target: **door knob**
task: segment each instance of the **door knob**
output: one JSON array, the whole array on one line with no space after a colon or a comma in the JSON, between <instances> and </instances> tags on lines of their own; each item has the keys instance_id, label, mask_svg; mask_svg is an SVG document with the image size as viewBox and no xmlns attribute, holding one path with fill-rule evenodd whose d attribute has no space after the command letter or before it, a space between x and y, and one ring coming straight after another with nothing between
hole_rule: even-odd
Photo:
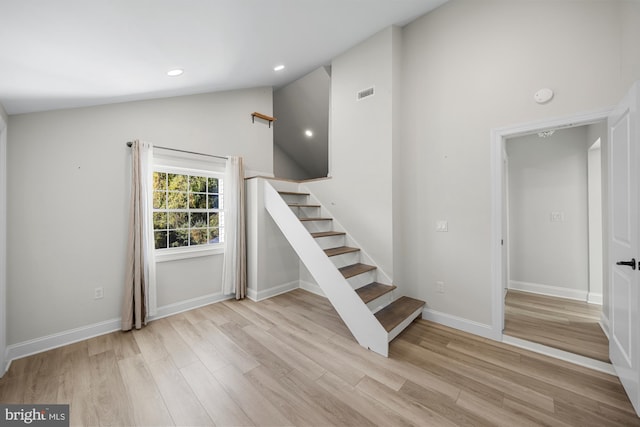
<instances>
[{"instance_id":1,"label":"door knob","mask_svg":"<svg viewBox=\"0 0 640 427\"><path fill-rule=\"evenodd\" d=\"M636 268L636 261L633 257L631 261L620 261L616 262L616 265L621 265L630 266L634 271Z\"/></svg>"}]
</instances>

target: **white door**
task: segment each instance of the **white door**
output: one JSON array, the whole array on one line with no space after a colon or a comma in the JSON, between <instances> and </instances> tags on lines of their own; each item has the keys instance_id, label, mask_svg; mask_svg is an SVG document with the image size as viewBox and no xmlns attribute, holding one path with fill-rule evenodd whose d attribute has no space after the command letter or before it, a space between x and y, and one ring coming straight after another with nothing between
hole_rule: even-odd
<instances>
[{"instance_id":1,"label":"white door","mask_svg":"<svg viewBox=\"0 0 640 427\"><path fill-rule=\"evenodd\" d=\"M609 117L609 254L610 276L609 285L610 357L613 365L637 413L640 414L640 319L639 312L640 302L638 261L640 260L638 203L639 195L638 176L640 135L640 114L638 110L640 99L640 84L636 83L628 94Z\"/></svg>"}]
</instances>

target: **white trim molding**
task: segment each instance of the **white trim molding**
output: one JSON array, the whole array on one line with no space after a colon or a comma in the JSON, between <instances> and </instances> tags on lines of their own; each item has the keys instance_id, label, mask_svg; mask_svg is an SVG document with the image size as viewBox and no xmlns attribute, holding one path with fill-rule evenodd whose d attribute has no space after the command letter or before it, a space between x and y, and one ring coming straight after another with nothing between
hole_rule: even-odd
<instances>
[{"instance_id":1,"label":"white trim molding","mask_svg":"<svg viewBox=\"0 0 640 427\"><path fill-rule=\"evenodd\" d=\"M10 361L46 351L84 340L116 331L121 329L121 318L116 318L96 323L33 339L10 345L7 348L7 356Z\"/></svg>"},{"instance_id":2,"label":"white trim molding","mask_svg":"<svg viewBox=\"0 0 640 427\"><path fill-rule=\"evenodd\" d=\"M286 283L279 285L266 289L257 292L255 288L247 288L247 297L254 302L258 302L275 296L289 292L300 287L299 281L291 281L293 282Z\"/></svg>"},{"instance_id":3,"label":"white trim molding","mask_svg":"<svg viewBox=\"0 0 640 427\"><path fill-rule=\"evenodd\" d=\"M591 124L606 120L613 107L609 107L598 110L575 114L562 117L552 118L526 123L494 128L490 132L491 150L490 148L491 176L491 237L489 241L489 248L491 255L492 307L492 323L491 327L497 340L501 340L504 318L504 302L502 258L503 221L507 220L503 218L502 205L503 189L502 176L504 144L506 139L525 135L545 130L566 128Z\"/></svg>"},{"instance_id":4,"label":"white trim molding","mask_svg":"<svg viewBox=\"0 0 640 427\"><path fill-rule=\"evenodd\" d=\"M160 307L157 310L157 314L148 318L149 321L152 321L201 307L226 300L233 299L236 295L225 295L221 292L218 292L171 304Z\"/></svg>"},{"instance_id":5,"label":"white trim molding","mask_svg":"<svg viewBox=\"0 0 640 427\"><path fill-rule=\"evenodd\" d=\"M0 378L8 370L9 364L8 351L6 347L7 325L6 307L7 265L7 124L1 115L0 117L0 371Z\"/></svg>"},{"instance_id":6,"label":"white trim molding","mask_svg":"<svg viewBox=\"0 0 640 427\"><path fill-rule=\"evenodd\" d=\"M584 290L573 289L556 286L534 283L510 280L509 283L509 289L537 294L582 301L587 301L587 296L588 292Z\"/></svg>"},{"instance_id":7,"label":"white trim molding","mask_svg":"<svg viewBox=\"0 0 640 427\"><path fill-rule=\"evenodd\" d=\"M607 339L610 339L609 334L609 330L610 326L608 317L606 316L604 312L601 313L601 318L599 324L604 334L606 335Z\"/></svg>"},{"instance_id":8,"label":"white trim molding","mask_svg":"<svg viewBox=\"0 0 640 427\"><path fill-rule=\"evenodd\" d=\"M503 343L511 345L551 357L605 373L610 375L617 376L616 372L611 364L554 348L513 337L505 335L502 341Z\"/></svg>"},{"instance_id":9,"label":"white trim molding","mask_svg":"<svg viewBox=\"0 0 640 427\"><path fill-rule=\"evenodd\" d=\"M300 280L300 288L307 291L322 297L326 298L326 296L320 287L315 283Z\"/></svg>"},{"instance_id":10,"label":"white trim molding","mask_svg":"<svg viewBox=\"0 0 640 427\"><path fill-rule=\"evenodd\" d=\"M84 326L22 342L8 346L6 352L6 360L7 360L5 372L8 370L11 361L81 341L121 330L121 319L117 318ZM153 321L165 317L225 300L232 299L233 295L224 295L221 293L216 293L160 307L159 307L155 316L150 316L148 320Z\"/></svg>"},{"instance_id":11,"label":"white trim molding","mask_svg":"<svg viewBox=\"0 0 640 427\"><path fill-rule=\"evenodd\" d=\"M602 293L599 293L589 292L587 298L587 302L591 304L602 305L603 305L603 297Z\"/></svg>"},{"instance_id":12,"label":"white trim molding","mask_svg":"<svg viewBox=\"0 0 640 427\"><path fill-rule=\"evenodd\" d=\"M477 322L434 310L429 308L425 308L422 313L422 318L436 323L486 338L496 340L502 340L497 335L493 328L489 325Z\"/></svg>"}]
</instances>

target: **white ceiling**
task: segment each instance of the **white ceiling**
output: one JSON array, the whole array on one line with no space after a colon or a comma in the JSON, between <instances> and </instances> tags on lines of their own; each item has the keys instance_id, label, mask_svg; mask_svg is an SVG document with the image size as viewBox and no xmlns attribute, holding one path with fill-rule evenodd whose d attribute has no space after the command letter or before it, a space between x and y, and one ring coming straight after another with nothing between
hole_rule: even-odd
<instances>
[{"instance_id":1,"label":"white ceiling","mask_svg":"<svg viewBox=\"0 0 640 427\"><path fill-rule=\"evenodd\" d=\"M403 25L446 2L446 0L55 0L0 0L0 104L11 114L261 86L280 86L296 79L321 65L328 65L332 58L389 25ZM186 70L181 77L168 77L165 72L174 68ZM272 68L284 63L287 69L276 74Z\"/></svg>"}]
</instances>

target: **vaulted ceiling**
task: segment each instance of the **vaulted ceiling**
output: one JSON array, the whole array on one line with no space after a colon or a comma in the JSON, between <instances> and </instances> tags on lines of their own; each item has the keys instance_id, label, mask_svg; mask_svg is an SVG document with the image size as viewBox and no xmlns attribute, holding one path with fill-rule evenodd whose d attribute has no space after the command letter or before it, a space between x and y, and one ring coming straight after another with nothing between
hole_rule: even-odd
<instances>
[{"instance_id":1,"label":"vaulted ceiling","mask_svg":"<svg viewBox=\"0 0 640 427\"><path fill-rule=\"evenodd\" d=\"M0 0L0 100L9 114L13 114L207 92L263 86L278 87L295 80L322 65L328 65L331 59L389 25L403 25L443 4L446 0L119 0ZM185 73L178 77L167 77L168 70L182 68ZM284 64L285 69L276 73L274 66Z\"/></svg>"}]
</instances>

